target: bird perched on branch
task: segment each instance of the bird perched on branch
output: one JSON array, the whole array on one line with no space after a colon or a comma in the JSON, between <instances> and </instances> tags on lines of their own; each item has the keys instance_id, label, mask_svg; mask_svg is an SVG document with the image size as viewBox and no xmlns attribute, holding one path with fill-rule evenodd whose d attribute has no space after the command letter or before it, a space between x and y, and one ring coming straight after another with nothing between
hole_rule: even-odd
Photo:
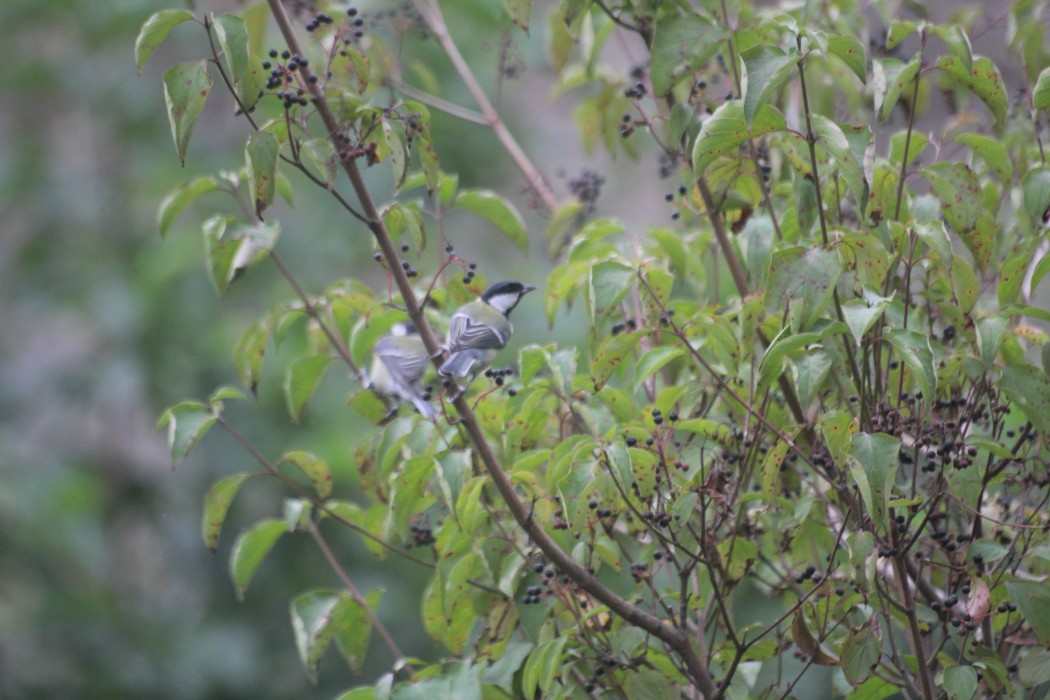
<instances>
[{"instance_id":1,"label":"bird perched on branch","mask_svg":"<svg viewBox=\"0 0 1050 700\"><path fill-rule=\"evenodd\" d=\"M480 298L461 307L452 315L446 345L450 355L438 370L439 375L455 382L459 390L449 398L453 401L464 392L476 375L490 364L500 349L505 348L514 330L508 316L524 295L536 289L534 286L527 286L515 281L503 281L491 285ZM460 385L456 379L466 378L466 384Z\"/></svg>"},{"instance_id":2,"label":"bird perched on branch","mask_svg":"<svg viewBox=\"0 0 1050 700\"><path fill-rule=\"evenodd\" d=\"M394 324L389 335L383 337L374 345L371 371L365 382L365 386L384 399L392 399L394 403L389 409L387 419L396 411L398 402L404 401L411 402L422 416L430 421L436 418L436 412L422 384L429 357L418 331L412 322L405 321Z\"/></svg>"}]
</instances>

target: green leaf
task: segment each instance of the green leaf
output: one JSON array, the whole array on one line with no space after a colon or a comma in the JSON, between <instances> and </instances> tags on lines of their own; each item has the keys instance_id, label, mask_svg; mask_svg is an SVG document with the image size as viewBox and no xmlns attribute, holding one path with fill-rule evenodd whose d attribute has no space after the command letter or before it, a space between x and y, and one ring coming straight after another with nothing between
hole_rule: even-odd
<instances>
[{"instance_id":1,"label":"green leaf","mask_svg":"<svg viewBox=\"0 0 1050 700\"><path fill-rule=\"evenodd\" d=\"M230 557L230 571L235 587L238 600L243 601L244 595L256 570L271 550L281 535L288 531L286 521L279 519L264 519L241 533L235 541Z\"/></svg>"},{"instance_id":2,"label":"green leaf","mask_svg":"<svg viewBox=\"0 0 1050 700\"><path fill-rule=\"evenodd\" d=\"M650 350L643 355L635 368L632 392L637 392L646 380L672 361L684 354L684 350L679 346L660 346Z\"/></svg>"},{"instance_id":3,"label":"green leaf","mask_svg":"<svg viewBox=\"0 0 1050 700\"><path fill-rule=\"evenodd\" d=\"M920 333L898 329L891 329L884 335L889 341L913 375L919 389L926 397L934 397L936 388L936 376L933 360L933 354L928 335Z\"/></svg>"},{"instance_id":4,"label":"green leaf","mask_svg":"<svg viewBox=\"0 0 1050 700\"><path fill-rule=\"evenodd\" d=\"M623 333L606 338L600 347L592 362L590 371L595 390L600 391L612 374L627 356L631 354L639 342L641 337L640 333Z\"/></svg>"},{"instance_id":5,"label":"green leaf","mask_svg":"<svg viewBox=\"0 0 1050 700\"><path fill-rule=\"evenodd\" d=\"M892 166L899 171L900 166L904 161L904 148L907 143L908 149L906 166L910 167L913 162L921 155L929 140L925 133L913 130L910 136L908 131L902 130L891 135L889 159Z\"/></svg>"},{"instance_id":6,"label":"green leaf","mask_svg":"<svg viewBox=\"0 0 1050 700\"><path fill-rule=\"evenodd\" d=\"M767 310L779 316L789 304L800 307L801 330L807 329L819 316L831 298L837 282L843 270L838 253L820 248L808 248L797 246L774 252L770 266L765 301Z\"/></svg>"},{"instance_id":7,"label":"green leaf","mask_svg":"<svg viewBox=\"0 0 1050 700\"><path fill-rule=\"evenodd\" d=\"M944 215L951 227L959 233L967 232L975 227L982 204L980 183L975 173L965 164L957 162L942 162L920 169L922 174L930 184L932 191L941 202Z\"/></svg>"},{"instance_id":8,"label":"green leaf","mask_svg":"<svg viewBox=\"0 0 1050 700\"><path fill-rule=\"evenodd\" d=\"M157 423L157 428L168 426L168 445L174 465L180 462L196 445L215 422L218 416L211 408L202 403L195 401L183 401L169 408L163 413Z\"/></svg>"},{"instance_id":9,"label":"green leaf","mask_svg":"<svg viewBox=\"0 0 1050 700\"><path fill-rule=\"evenodd\" d=\"M297 648L301 661L311 682L316 683L317 667L335 634L337 628L332 623L337 611L350 597L348 593L340 594L327 589L309 591L301 594L292 599L290 606L291 619Z\"/></svg>"},{"instance_id":10,"label":"green leaf","mask_svg":"<svg viewBox=\"0 0 1050 700\"><path fill-rule=\"evenodd\" d=\"M948 700L971 700L976 692L978 685L978 678L976 670L972 667L956 665L944 669L941 684L947 694Z\"/></svg>"},{"instance_id":11,"label":"green leaf","mask_svg":"<svg viewBox=\"0 0 1050 700\"><path fill-rule=\"evenodd\" d=\"M840 655L840 662L847 681L855 687L859 685L867 679L878 666L881 655L881 642L874 624L867 624L857 629L851 629L843 642Z\"/></svg>"},{"instance_id":12,"label":"green leaf","mask_svg":"<svg viewBox=\"0 0 1050 700\"><path fill-rule=\"evenodd\" d=\"M202 533L205 544L213 553L216 551L222 528L232 501L241 486L254 475L249 473L239 473L224 478L214 484L208 492L205 498L202 520Z\"/></svg>"},{"instance_id":13,"label":"green leaf","mask_svg":"<svg viewBox=\"0 0 1050 700\"><path fill-rule=\"evenodd\" d=\"M212 176L202 176L181 184L178 188L171 192L162 200L157 213L157 225L162 237L166 235L171 225L182 211L204 195L219 189L219 182Z\"/></svg>"},{"instance_id":14,"label":"green leaf","mask_svg":"<svg viewBox=\"0 0 1050 700\"><path fill-rule=\"evenodd\" d=\"M295 423L300 423L305 405L316 390L330 361L329 357L325 355L315 355L298 359L290 365L285 375L284 388L287 408L292 419Z\"/></svg>"},{"instance_id":15,"label":"green leaf","mask_svg":"<svg viewBox=\"0 0 1050 700\"><path fill-rule=\"evenodd\" d=\"M504 4L512 21L523 30L528 31L532 5L532 0L504 0Z\"/></svg>"},{"instance_id":16,"label":"green leaf","mask_svg":"<svg viewBox=\"0 0 1050 700\"><path fill-rule=\"evenodd\" d=\"M242 335L234 350L234 363L241 382L247 386L253 395L256 394L269 333L269 323L267 319L263 319L249 326Z\"/></svg>"},{"instance_id":17,"label":"green leaf","mask_svg":"<svg viewBox=\"0 0 1050 700\"><path fill-rule=\"evenodd\" d=\"M1019 609L1021 618L1025 620L1032 628L1043 647L1050 645L1050 588L1042 581L1031 581L1013 580L1005 583L1009 598Z\"/></svg>"},{"instance_id":18,"label":"green leaf","mask_svg":"<svg viewBox=\"0 0 1050 700\"><path fill-rule=\"evenodd\" d=\"M421 103L414 101L405 101L405 107L417 115L418 127L414 132L414 151L418 154L424 174L428 194L432 194L439 189L441 179L440 162L432 141L429 110Z\"/></svg>"},{"instance_id":19,"label":"green leaf","mask_svg":"<svg viewBox=\"0 0 1050 700\"><path fill-rule=\"evenodd\" d=\"M402 133L395 128L389 119L383 118L382 123L383 134L387 148L394 181L395 190L400 189L405 180L408 170L408 161Z\"/></svg>"},{"instance_id":20,"label":"green leaf","mask_svg":"<svg viewBox=\"0 0 1050 700\"><path fill-rule=\"evenodd\" d=\"M1006 87L998 68L990 59L983 57L974 58L971 66L967 66L964 60L956 56L941 56L935 65L961 84L983 101L995 118L994 129L1000 133L1004 127L1009 102Z\"/></svg>"},{"instance_id":21,"label":"green leaf","mask_svg":"<svg viewBox=\"0 0 1050 700\"><path fill-rule=\"evenodd\" d=\"M277 137L268 131L256 131L249 137L245 152L248 177L249 192L253 202L256 215L261 218L262 213L274 200L276 171L280 148Z\"/></svg>"},{"instance_id":22,"label":"green leaf","mask_svg":"<svg viewBox=\"0 0 1050 700\"><path fill-rule=\"evenodd\" d=\"M330 624L335 630L335 640L342 655L349 663L354 673L361 674L372 629L374 614L369 612L377 609L383 593L382 589L375 589L365 595L363 603L344 593L340 598L340 602L333 611Z\"/></svg>"},{"instance_id":23,"label":"green leaf","mask_svg":"<svg viewBox=\"0 0 1050 700\"><path fill-rule=\"evenodd\" d=\"M973 268L964 260L956 259L952 261L951 274L952 289L959 306L960 311L965 314L971 313L977 303L980 293L980 283Z\"/></svg>"},{"instance_id":24,"label":"green leaf","mask_svg":"<svg viewBox=\"0 0 1050 700\"><path fill-rule=\"evenodd\" d=\"M875 526L885 532L888 528L888 507L898 466L900 441L886 434L878 433L859 433L852 436L850 451L847 460L850 473L858 487L861 496Z\"/></svg>"},{"instance_id":25,"label":"green leaf","mask_svg":"<svg viewBox=\"0 0 1050 700\"><path fill-rule=\"evenodd\" d=\"M744 73L742 77L743 89L743 111L746 124L750 128L759 109L768 102L778 88L797 71L797 64L800 58L798 51L793 48L786 52L777 47L766 44L759 44L741 53L741 58L744 63Z\"/></svg>"},{"instance_id":26,"label":"green leaf","mask_svg":"<svg viewBox=\"0 0 1050 700\"><path fill-rule=\"evenodd\" d=\"M437 462L433 456L420 456L405 460L397 471L391 476L389 502L385 528L386 533L406 538L409 536L411 520L421 511L435 501L435 496L425 488L427 483L436 470Z\"/></svg>"},{"instance_id":27,"label":"green leaf","mask_svg":"<svg viewBox=\"0 0 1050 700\"><path fill-rule=\"evenodd\" d=\"M235 84L241 81L249 69L250 61L248 42L248 33L246 25L242 18L233 14L223 14L218 17L212 16L217 39L222 50L224 61L229 70L229 76Z\"/></svg>"},{"instance_id":28,"label":"green leaf","mask_svg":"<svg viewBox=\"0 0 1050 700\"><path fill-rule=\"evenodd\" d=\"M973 56L971 43L965 31L957 25L933 25L928 28L931 35L939 37L947 46L951 55L958 59L968 72L972 69Z\"/></svg>"},{"instance_id":29,"label":"green leaf","mask_svg":"<svg viewBox=\"0 0 1050 700\"><path fill-rule=\"evenodd\" d=\"M1032 688L1050 681L1050 652L1043 649L1032 649L1022 659L1019 666L1019 680L1023 686Z\"/></svg>"},{"instance_id":30,"label":"green leaf","mask_svg":"<svg viewBox=\"0 0 1050 700\"><path fill-rule=\"evenodd\" d=\"M213 82L207 71L207 60L202 60L197 62L176 64L163 74L165 100L173 139L180 161L184 166L186 153L193 129L210 92Z\"/></svg>"},{"instance_id":31,"label":"green leaf","mask_svg":"<svg viewBox=\"0 0 1050 700\"><path fill-rule=\"evenodd\" d=\"M890 298L881 298L873 302L862 300L852 300L842 305L843 318L858 348L862 346L862 340L867 331L871 329L875 323L889 306Z\"/></svg>"},{"instance_id":32,"label":"green leaf","mask_svg":"<svg viewBox=\"0 0 1050 700\"><path fill-rule=\"evenodd\" d=\"M166 9L153 13L142 26L135 42L134 52L137 71L140 73L154 50L165 40L172 29L182 23L194 19L194 15L191 11L183 9Z\"/></svg>"},{"instance_id":33,"label":"green leaf","mask_svg":"<svg viewBox=\"0 0 1050 700\"><path fill-rule=\"evenodd\" d=\"M332 476L331 471L327 463L311 453L303 451L293 451L284 454L280 461L291 463L301 471L309 480L320 498L327 499L332 493Z\"/></svg>"},{"instance_id":34,"label":"green leaf","mask_svg":"<svg viewBox=\"0 0 1050 700\"><path fill-rule=\"evenodd\" d=\"M902 92L905 88L913 85L912 81L918 79L918 72L920 65L919 59L916 58L906 64L895 58L873 59L873 86L875 103L880 121L885 121L899 100Z\"/></svg>"},{"instance_id":35,"label":"green leaf","mask_svg":"<svg viewBox=\"0 0 1050 700\"><path fill-rule=\"evenodd\" d=\"M692 76L692 71L707 63L722 47L721 43L727 35L724 28L708 19L692 12L681 13L667 12L657 18L652 44L650 74L653 90L657 97L662 97L669 93L676 83Z\"/></svg>"},{"instance_id":36,"label":"green leaf","mask_svg":"<svg viewBox=\"0 0 1050 700\"><path fill-rule=\"evenodd\" d=\"M909 36L914 33L919 29L920 24L914 21L894 21L888 29L886 39L886 45L887 49L892 49Z\"/></svg>"},{"instance_id":37,"label":"green leaf","mask_svg":"<svg viewBox=\"0 0 1050 700\"><path fill-rule=\"evenodd\" d=\"M867 59L864 45L857 36L828 33L828 52L843 61L850 70L860 79L862 83L866 83L867 73Z\"/></svg>"},{"instance_id":38,"label":"green leaf","mask_svg":"<svg viewBox=\"0 0 1050 700\"><path fill-rule=\"evenodd\" d=\"M801 403L806 407L817 398L817 394L832 366L832 361L828 354L818 349L804 356L791 360L796 385Z\"/></svg>"},{"instance_id":39,"label":"green leaf","mask_svg":"<svg viewBox=\"0 0 1050 700\"><path fill-rule=\"evenodd\" d=\"M1032 168L1024 176L1021 181L1024 209L1028 216L1030 222L1033 227L1039 227L1046 218L1050 209L1050 166L1043 165Z\"/></svg>"},{"instance_id":40,"label":"green leaf","mask_svg":"<svg viewBox=\"0 0 1050 700\"><path fill-rule=\"evenodd\" d=\"M524 668L522 681L525 697L537 697L537 690L541 696L546 696L547 692L553 687L554 681L563 665L562 661L565 646L569 638L563 635L555 639L540 645L530 654Z\"/></svg>"},{"instance_id":41,"label":"green leaf","mask_svg":"<svg viewBox=\"0 0 1050 700\"><path fill-rule=\"evenodd\" d=\"M820 114L812 113L811 120L814 132L837 166L858 204L862 205L866 203L869 195L869 188L860 164L850 147L850 143L841 128L834 121Z\"/></svg>"},{"instance_id":42,"label":"green leaf","mask_svg":"<svg viewBox=\"0 0 1050 700\"><path fill-rule=\"evenodd\" d=\"M527 252L528 246L528 233L523 219L512 203L490 190L475 189L462 191L456 196L455 206L478 214L494 225L523 251Z\"/></svg>"},{"instance_id":43,"label":"green leaf","mask_svg":"<svg viewBox=\"0 0 1050 700\"><path fill-rule=\"evenodd\" d=\"M227 237L226 232L227 226L235 221L234 217L213 216L204 223L202 227L206 248L206 256L207 268L217 292L221 295L243 270L253 266L266 257L275 244L280 234L280 227L278 221L262 222L251 225L241 225Z\"/></svg>"},{"instance_id":44,"label":"green leaf","mask_svg":"<svg viewBox=\"0 0 1050 700\"><path fill-rule=\"evenodd\" d=\"M1032 93L1032 104L1034 109L1037 113L1041 113L1050 110L1050 66L1042 70L1039 75Z\"/></svg>"},{"instance_id":45,"label":"green leaf","mask_svg":"<svg viewBox=\"0 0 1050 700\"><path fill-rule=\"evenodd\" d=\"M631 289L636 276L634 268L615 260L607 260L595 264L590 270L589 280L588 309L592 325L597 325L598 319L615 311L617 306L624 298Z\"/></svg>"},{"instance_id":46,"label":"green leaf","mask_svg":"<svg viewBox=\"0 0 1050 700\"><path fill-rule=\"evenodd\" d=\"M1008 396L1032 423L1039 433L1050 431L1050 379L1040 369L1027 365L1010 365L1003 368L999 384L1000 389Z\"/></svg>"},{"instance_id":47,"label":"green leaf","mask_svg":"<svg viewBox=\"0 0 1050 700\"><path fill-rule=\"evenodd\" d=\"M979 355L984 367L989 370L994 364L1009 324L1008 319L1002 316L996 315L980 319L975 325Z\"/></svg>"},{"instance_id":48,"label":"green leaf","mask_svg":"<svg viewBox=\"0 0 1050 700\"><path fill-rule=\"evenodd\" d=\"M1020 293L1027 269L1032 259L1033 249L1031 244L1026 242L1017 245L1007 256L1002 265L1000 273L997 294L998 301L1002 305L1010 304L1016 301Z\"/></svg>"},{"instance_id":49,"label":"green leaf","mask_svg":"<svg viewBox=\"0 0 1050 700\"><path fill-rule=\"evenodd\" d=\"M415 251L422 251L425 247L426 241L422 218L418 209L414 204L406 203L394 203L380 212L391 239L396 242L407 244Z\"/></svg>"},{"instance_id":50,"label":"green leaf","mask_svg":"<svg viewBox=\"0 0 1050 700\"><path fill-rule=\"evenodd\" d=\"M965 133L955 136L956 141L965 145L977 156L983 160L995 175L1005 186L1012 182L1012 165L1003 140L995 139L978 133Z\"/></svg>"},{"instance_id":51,"label":"green leaf","mask_svg":"<svg viewBox=\"0 0 1050 700\"><path fill-rule=\"evenodd\" d=\"M735 155L739 146L750 138L756 138L764 134L785 129L786 123L781 113L768 104L761 107L749 126L744 114L744 110L739 100L732 100L726 102L704 121L693 148L692 157L694 176L700 177L709 165L723 155Z\"/></svg>"}]
</instances>

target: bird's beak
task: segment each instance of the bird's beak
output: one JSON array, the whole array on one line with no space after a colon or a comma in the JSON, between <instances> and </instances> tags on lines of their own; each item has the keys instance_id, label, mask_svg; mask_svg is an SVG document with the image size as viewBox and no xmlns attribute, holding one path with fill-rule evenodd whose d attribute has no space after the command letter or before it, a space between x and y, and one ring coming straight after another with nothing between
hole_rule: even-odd
<instances>
[{"instance_id":1,"label":"bird's beak","mask_svg":"<svg viewBox=\"0 0 1050 700\"><path fill-rule=\"evenodd\" d=\"M528 293L537 289L537 287L529 285L525 286L522 293L523 295Z\"/></svg>"}]
</instances>

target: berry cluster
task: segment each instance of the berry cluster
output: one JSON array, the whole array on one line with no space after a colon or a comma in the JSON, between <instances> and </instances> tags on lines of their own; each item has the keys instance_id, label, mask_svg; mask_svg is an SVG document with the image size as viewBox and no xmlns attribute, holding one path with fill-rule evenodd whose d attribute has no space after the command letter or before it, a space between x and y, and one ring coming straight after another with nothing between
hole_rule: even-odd
<instances>
[{"instance_id":1,"label":"berry cluster","mask_svg":"<svg viewBox=\"0 0 1050 700\"><path fill-rule=\"evenodd\" d=\"M497 386L503 386L505 382L505 377L511 377L514 373L513 368L508 367L502 369L490 368L486 369L485 374L486 377L492 379Z\"/></svg>"},{"instance_id":2,"label":"berry cluster","mask_svg":"<svg viewBox=\"0 0 1050 700\"><path fill-rule=\"evenodd\" d=\"M584 169L579 177L568 181L568 186L571 193L577 198L584 208L582 212L584 216L589 215L594 212L596 205L601 193L601 189L606 181L605 177L592 169Z\"/></svg>"},{"instance_id":3,"label":"berry cluster","mask_svg":"<svg viewBox=\"0 0 1050 700\"><path fill-rule=\"evenodd\" d=\"M289 109L294 106L306 106L310 103L305 96L305 88L301 87L293 89L279 89L296 83L295 73L299 72L308 83L316 83L318 79L316 75L310 72L308 59L297 54L293 55L287 50L279 53L276 49L271 49L268 56L272 59L282 59L284 63L274 60L266 60L262 62L262 68L271 72L264 88L271 90L279 90L275 95L283 101L285 109ZM265 93L260 89L260 97Z\"/></svg>"},{"instance_id":4,"label":"berry cluster","mask_svg":"<svg viewBox=\"0 0 1050 700\"><path fill-rule=\"evenodd\" d=\"M312 32L324 25L331 25L334 21L332 17L324 13L318 13L313 19L304 26L308 32Z\"/></svg>"},{"instance_id":5,"label":"berry cluster","mask_svg":"<svg viewBox=\"0 0 1050 700\"><path fill-rule=\"evenodd\" d=\"M643 81L638 81L633 86L626 89L624 94L626 98L636 99L640 99L645 97L647 93L647 89Z\"/></svg>"}]
</instances>

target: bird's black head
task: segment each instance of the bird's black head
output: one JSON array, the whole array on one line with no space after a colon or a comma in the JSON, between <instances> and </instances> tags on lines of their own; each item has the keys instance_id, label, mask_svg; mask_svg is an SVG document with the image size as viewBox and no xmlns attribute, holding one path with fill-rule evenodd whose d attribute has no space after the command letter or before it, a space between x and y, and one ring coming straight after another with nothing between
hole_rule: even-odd
<instances>
[{"instance_id":1,"label":"bird's black head","mask_svg":"<svg viewBox=\"0 0 1050 700\"><path fill-rule=\"evenodd\" d=\"M516 281L501 281L490 286L482 296L482 300L495 308L505 315L510 313L524 295L536 289L534 286L524 285Z\"/></svg>"}]
</instances>

